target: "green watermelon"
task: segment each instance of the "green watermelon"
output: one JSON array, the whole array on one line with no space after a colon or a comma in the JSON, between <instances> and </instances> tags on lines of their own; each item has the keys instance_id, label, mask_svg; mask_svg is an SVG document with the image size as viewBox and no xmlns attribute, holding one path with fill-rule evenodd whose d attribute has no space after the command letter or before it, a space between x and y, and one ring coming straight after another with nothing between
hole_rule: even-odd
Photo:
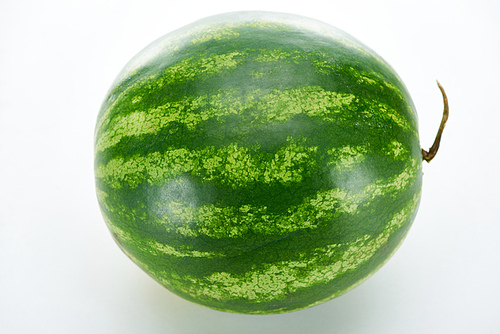
<instances>
[{"instance_id":1,"label":"green watermelon","mask_svg":"<svg viewBox=\"0 0 500 334\"><path fill-rule=\"evenodd\" d=\"M103 217L116 242L127 256L164 287L187 300L221 311L251 314L281 313L307 308L337 297L358 285L379 269L399 247L414 220L420 200L422 179L422 159L415 108L404 84L391 67L377 54L344 32L314 20L286 14L259 12L240 12L220 15L199 21L160 38L134 57L117 78L102 105L95 130L95 175L97 195Z\"/></svg>"}]
</instances>

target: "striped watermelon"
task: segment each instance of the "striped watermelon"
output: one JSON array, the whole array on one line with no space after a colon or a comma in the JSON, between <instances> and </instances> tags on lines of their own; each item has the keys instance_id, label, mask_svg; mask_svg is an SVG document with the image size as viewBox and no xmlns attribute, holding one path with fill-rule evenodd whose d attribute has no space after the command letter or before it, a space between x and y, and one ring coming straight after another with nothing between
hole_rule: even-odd
<instances>
[{"instance_id":1,"label":"striped watermelon","mask_svg":"<svg viewBox=\"0 0 500 334\"><path fill-rule=\"evenodd\" d=\"M275 13L246 12L220 15L200 21L160 38L136 56L125 68L112 86L98 116L95 137L95 170L97 194L102 214L117 244L141 268L169 290L186 299L222 311L253 314L283 313L310 307L339 296L361 283L383 265L400 245L415 217L421 194L422 160L415 109L405 86L389 65L370 49L348 35L330 26L307 18Z\"/></svg>"}]
</instances>

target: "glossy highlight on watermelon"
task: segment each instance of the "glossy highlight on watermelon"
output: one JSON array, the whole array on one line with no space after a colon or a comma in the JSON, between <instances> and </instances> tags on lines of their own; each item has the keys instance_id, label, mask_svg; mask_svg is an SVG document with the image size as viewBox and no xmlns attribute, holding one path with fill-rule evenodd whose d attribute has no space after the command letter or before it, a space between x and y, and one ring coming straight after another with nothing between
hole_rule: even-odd
<instances>
[{"instance_id":1,"label":"glossy highlight on watermelon","mask_svg":"<svg viewBox=\"0 0 500 334\"><path fill-rule=\"evenodd\" d=\"M347 34L321 22L294 15L263 12L239 12L220 15L196 22L161 38L139 53L121 72L109 92L99 113L95 133L95 172L97 195L103 216L117 244L137 265L166 288L185 299L221 311L252 314L282 313L307 308L339 296L361 283L381 267L401 244L415 217L420 199L422 178L422 160L415 108L405 86L390 66L374 52Z\"/></svg>"}]
</instances>

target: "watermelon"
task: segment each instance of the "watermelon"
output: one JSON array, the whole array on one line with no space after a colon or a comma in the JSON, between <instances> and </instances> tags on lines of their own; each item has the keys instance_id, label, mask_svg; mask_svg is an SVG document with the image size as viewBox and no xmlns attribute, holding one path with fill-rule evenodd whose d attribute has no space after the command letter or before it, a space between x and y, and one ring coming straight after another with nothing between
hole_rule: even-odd
<instances>
[{"instance_id":1,"label":"watermelon","mask_svg":"<svg viewBox=\"0 0 500 334\"><path fill-rule=\"evenodd\" d=\"M116 243L129 258L159 283L182 298L221 311L250 314L284 313L314 306L343 294L364 281L381 267L399 247L415 217L421 196L422 159L415 108L405 85L391 67L373 51L342 31L318 21L288 14L261 12L236 12L207 18L168 34L148 46L127 64L110 89L99 113L95 133L95 175L97 196L104 219Z\"/></svg>"}]
</instances>

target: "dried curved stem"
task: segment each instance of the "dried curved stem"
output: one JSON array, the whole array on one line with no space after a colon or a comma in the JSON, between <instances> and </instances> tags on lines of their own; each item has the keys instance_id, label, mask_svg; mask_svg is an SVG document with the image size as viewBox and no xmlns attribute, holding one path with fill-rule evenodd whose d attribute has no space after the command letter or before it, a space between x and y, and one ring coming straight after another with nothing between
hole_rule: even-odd
<instances>
[{"instance_id":1,"label":"dried curved stem","mask_svg":"<svg viewBox=\"0 0 500 334\"><path fill-rule=\"evenodd\" d=\"M437 82L439 88L442 94L443 98L444 106L444 110L443 115L439 129L434 142L429 151L422 149L423 160L429 162L435 157L439 148L440 143L443 131L446 123L448 119L449 112L448 101L446 94L443 87Z\"/></svg>"}]
</instances>

